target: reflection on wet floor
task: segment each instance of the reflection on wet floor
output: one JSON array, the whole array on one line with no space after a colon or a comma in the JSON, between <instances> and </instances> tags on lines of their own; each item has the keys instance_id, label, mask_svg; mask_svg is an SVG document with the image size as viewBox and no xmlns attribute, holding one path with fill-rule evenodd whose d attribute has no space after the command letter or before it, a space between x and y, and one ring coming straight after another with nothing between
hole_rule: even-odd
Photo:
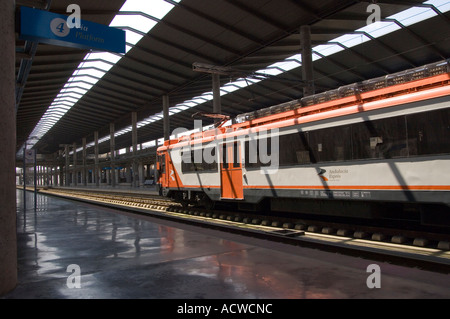
<instances>
[{"instance_id":1,"label":"reflection on wet floor","mask_svg":"<svg viewBox=\"0 0 450 319\"><path fill-rule=\"evenodd\" d=\"M261 240L250 243L239 237L230 241L231 235L218 232L177 228L165 224L116 214L106 209L38 194L37 210L34 211L33 196L27 196L27 212L23 212L23 193L18 189L17 205L19 286L4 298L194 298L281 298L450 298L450 280L448 276L385 264L380 264L382 271L382 289L369 289L366 284L367 275L366 268L372 261L298 247L290 246L279 249L281 244L274 245ZM67 284L76 274L67 271L68 265L78 265L80 270L80 288L70 289Z\"/></svg>"}]
</instances>

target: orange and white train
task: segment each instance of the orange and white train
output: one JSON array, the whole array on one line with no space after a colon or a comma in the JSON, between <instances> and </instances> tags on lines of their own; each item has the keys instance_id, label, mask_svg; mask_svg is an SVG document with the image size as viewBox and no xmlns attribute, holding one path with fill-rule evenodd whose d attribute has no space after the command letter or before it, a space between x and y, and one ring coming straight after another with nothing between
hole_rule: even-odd
<instances>
[{"instance_id":1,"label":"orange and white train","mask_svg":"<svg viewBox=\"0 0 450 319\"><path fill-rule=\"evenodd\" d=\"M157 151L157 183L161 194L186 204L195 203L209 207L220 201L234 203L242 210L268 209L272 211L293 212L308 214L383 219L405 219L427 224L450 226L450 61L441 62L354 84L257 111L237 116L232 124L167 141Z\"/></svg>"}]
</instances>

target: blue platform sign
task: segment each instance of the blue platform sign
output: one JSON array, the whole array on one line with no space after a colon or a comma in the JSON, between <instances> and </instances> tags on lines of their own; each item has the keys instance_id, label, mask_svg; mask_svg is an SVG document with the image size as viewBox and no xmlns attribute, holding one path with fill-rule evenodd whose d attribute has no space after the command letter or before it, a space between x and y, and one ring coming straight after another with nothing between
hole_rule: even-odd
<instances>
[{"instance_id":1,"label":"blue platform sign","mask_svg":"<svg viewBox=\"0 0 450 319\"><path fill-rule=\"evenodd\" d=\"M119 53L125 53L125 31L115 28L95 23L89 21L81 20L81 28L70 28L67 24L67 16L53 13L28 7L21 7L20 12L20 39L55 45L100 51L107 51Z\"/></svg>"}]
</instances>

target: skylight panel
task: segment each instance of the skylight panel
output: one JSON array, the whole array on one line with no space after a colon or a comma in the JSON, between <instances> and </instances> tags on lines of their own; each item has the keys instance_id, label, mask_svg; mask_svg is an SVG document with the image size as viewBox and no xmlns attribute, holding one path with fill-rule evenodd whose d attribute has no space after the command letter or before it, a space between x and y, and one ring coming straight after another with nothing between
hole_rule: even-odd
<instances>
[{"instance_id":1,"label":"skylight panel","mask_svg":"<svg viewBox=\"0 0 450 319\"><path fill-rule=\"evenodd\" d=\"M322 44L324 45L319 45L315 47L314 46L314 51L319 53L325 56L334 54L344 50L344 47L340 46L337 44Z\"/></svg>"},{"instance_id":2,"label":"skylight panel","mask_svg":"<svg viewBox=\"0 0 450 319\"><path fill-rule=\"evenodd\" d=\"M402 28L400 26L394 22L382 21L378 21L360 29L358 29L358 31L365 32L371 35L372 37L377 38L390 33L398 30ZM367 37L362 38L362 42L368 41Z\"/></svg>"},{"instance_id":3,"label":"skylight panel","mask_svg":"<svg viewBox=\"0 0 450 319\"><path fill-rule=\"evenodd\" d=\"M332 42L338 42L345 46L345 47L350 48L357 45L364 43L362 42L370 41L370 38L363 34L357 34L351 33L353 34L348 34L344 35L332 40Z\"/></svg>"},{"instance_id":4,"label":"skylight panel","mask_svg":"<svg viewBox=\"0 0 450 319\"><path fill-rule=\"evenodd\" d=\"M108 72L113 66L115 64L100 60L85 60L85 61L81 63L78 69L84 73L85 69L89 69L90 68L103 70L104 72Z\"/></svg>"},{"instance_id":5,"label":"skylight panel","mask_svg":"<svg viewBox=\"0 0 450 319\"><path fill-rule=\"evenodd\" d=\"M68 102L68 104L75 103L78 101L78 98L69 96L65 96L55 99L56 102Z\"/></svg>"},{"instance_id":6,"label":"skylight panel","mask_svg":"<svg viewBox=\"0 0 450 319\"><path fill-rule=\"evenodd\" d=\"M264 70L260 71L271 75L277 75L291 70L300 66L301 66L301 56L297 55L295 55L283 61L275 63L271 65Z\"/></svg>"},{"instance_id":7,"label":"skylight panel","mask_svg":"<svg viewBox=\"0 0 450 319\"><path fill-rule=\"evenodd\" d=\"M154 27L157 23L157 21L152 20L142 15L136 14L131 15L117 15L113 20L110 25L114 27L130 27L139 31L146 33ZM126 41L132 43L128 38L127 36Z\"/></svg>"},{"instance_id":8,"label":"skylight panel","mask_svg":"<svg viewBox=\"0 0 450 319\"><path fill-rule=\"evenodd\" d=\"M390 18L395 19L401 22L403 25L408 26L416 23L433 17L437 15L432 9L424 7L413 7L404 11L391 16Z\"/></svg>"},{"instance_id":9,"label":"skylight panel","mask_svg":"<svg viewBox=\"0 0 450 319\"><path fill-rule=\"evenodd\" d=\"M63 89L71 90L69 91L76 93L77 93L81 95L84 95L87 91L87 89L79 87L78 85L77 87L77 83L73 83L73 85L71 86L69 86Z\"/></svg>"},{"instance_id":10,"label":"skylight panel","mask_svg":"<svg viewBox=\"0 0 450 319\"><path fill-rule=\"evenodd\" d=\"M130 44L134 45L139 42L142 38L142 35L131 30L127 30L129 29L125 30L126 36L126 42Z\"/></svg>"},{"instance_id":11,"label":"skylight panel","mask_svg":"<svg viewBox=\"0 0 450 319\"><path fill-rule=\"evenodd\" d=\"M85 82L85 84L90 84L94 85L98 82L100 78L92 77L94 76L89 76L91 72L96 72L96 75L99 75L104 76L105 72L101 73L100 73L96 70L86 70L87 74L88 75L83 75L77 76L77 80Z\"/></svg>"},{"instance_id":12,"label":"skylight panel","mask_svg":"<svg viewBox=\"0 0 450 319\"><path fill-rule=\"evenodd\" d=\"M83 88L81 89L86 89L85 93L90 90L93 86L93 84L82 82L77 82L77 86ZM70 87L72 85L71 83L67 83L65 87L66 88Z\"/></svg>"},{"instance_id":13,"label":"skylight panel","mask_svg":"<svg viewBox=\"0 0 450 319\"><path fill-rule=\"evenodd\" d=\"M114 64L118 62L122 57L118 54L116 54L108 52L90 52L85 58L85 60L103 60Z\"/></svg>"},{"instance_id":14,"label":"skylight panel","mask_svg":"<svg viewBox=\"0 0 450 319\"><path fill-rule=\"evenodd\" d=\"M123 5L120 10L121 12L128 11L140 11L147 14L154 16L155 18L162 19L173 7L173 5L163 0L153 0L149 1L135 0L127 0ZM179 0L175 2L181 2Z\"/></svg>"}]
</instances>

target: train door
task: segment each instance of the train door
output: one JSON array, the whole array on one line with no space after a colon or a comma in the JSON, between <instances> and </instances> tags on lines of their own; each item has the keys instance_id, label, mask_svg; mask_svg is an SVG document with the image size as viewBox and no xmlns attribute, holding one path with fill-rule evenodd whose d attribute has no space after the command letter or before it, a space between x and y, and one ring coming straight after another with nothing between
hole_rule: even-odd
<instances>
[{"instance_id":1,"label":"train door","mask_svg":"<svg viewBox=\"0 0 450 319\"><path fill-rule=\"evenodd\" d=\"M221 198L226 199L243 199L243 181L242 166L240 148L240 142L233 142L221 145L221 158L222 158L220 166L221 168Z\"/></svg>"},{"instance_id":2,"label":"train door","mask_svg":"<svg viewBox=\"0 0 450 319\"><path fill-rule=\"evenodd\" d=\"M164 187L168 187L169 182L169 178L167 170L167 157L165 153L163 156L162 154L162 164L161 169L163 177L163 183Z\"/></svg>"},{"instance_id":3,"label":"train door","mask_svg":"<svg viewBox=\"0 0 450 319\"><path fill-rule=\"evenodd\" d=\"M157 172L158 176L156 181L160 183L161 185L161 187L168 187L168 183L166 171L166 155L164 154L162 155L158 155L157 162Z\"/></svg>"}]
</instances>

